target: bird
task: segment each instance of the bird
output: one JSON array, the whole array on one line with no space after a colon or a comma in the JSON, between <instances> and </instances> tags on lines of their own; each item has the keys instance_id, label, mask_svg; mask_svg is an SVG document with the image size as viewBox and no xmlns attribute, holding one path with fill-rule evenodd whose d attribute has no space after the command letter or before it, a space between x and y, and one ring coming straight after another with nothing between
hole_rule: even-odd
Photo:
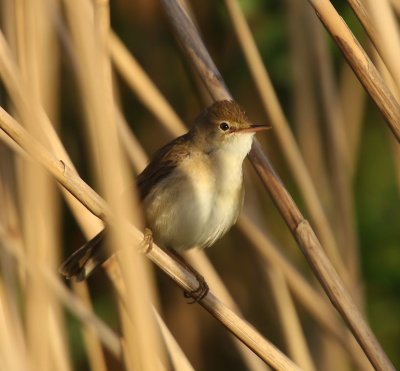
<instances>
[{"instance_id":1,"label":"bird","mask_svg":"<svg viewBox=\"0 0 400 371\"><path fill-rule=\"evenodd\" d=\"M151 232L153 241L161 247L179 257L181 252L196 246L203 248L211 246L227 232L237 221L244 200L243 162L251 148L254 134L259 131L269 129L269 125L258 125L251 122L243 109L235 100L222 100L215 102L202 111L196 118L190 130L185 134L173 140L158 150L147 166L137 177L137 185L147 227ZM67 279L74 278L79 282L87 278L108 259L103 242L106 232L106 228L70 256L61 266L59 270ZM208 287L203 277L190 267L199 281L199 293L191 293L196 300L208 293Z\"/></svg>"}]
</instances>

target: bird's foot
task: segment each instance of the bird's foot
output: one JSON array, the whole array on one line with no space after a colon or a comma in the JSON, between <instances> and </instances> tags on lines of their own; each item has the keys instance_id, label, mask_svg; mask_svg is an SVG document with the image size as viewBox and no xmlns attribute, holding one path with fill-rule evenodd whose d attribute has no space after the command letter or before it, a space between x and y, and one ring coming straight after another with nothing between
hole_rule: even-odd
<instances>
[{"instance_id":1,"label":"bird's foot","mask_svg":"<svg viewBox=\"0 0 400 371\"><path fill-rule=\"evenodd\" d=\"M184 267L195 276L199 284L199 285L196 289L188 291L184 291L184 297L193 299L188 303L191 304L196 303L200 301L207 295L209 291L209 287L204 278L191 264L186 261L183 256L173 249L168 249L170 256L180 263Z\"/></svg>"},{"instance_id":2,"label":"bird's foot","mask_svg":"<svg viewBox=\"0 0 400 371\"><path fill-rule=\"evenodd\" d=\"M193 270L191 270L192 272L195 276L199 284L199 285L196 289L189 291L184 291L184 297L186 298L190 298L193 300L188 303L191 304L196 303L201 301L208 293L209 291L209 287L203 276L198 273L197 271Z\"/></svg>"}]
</instances>

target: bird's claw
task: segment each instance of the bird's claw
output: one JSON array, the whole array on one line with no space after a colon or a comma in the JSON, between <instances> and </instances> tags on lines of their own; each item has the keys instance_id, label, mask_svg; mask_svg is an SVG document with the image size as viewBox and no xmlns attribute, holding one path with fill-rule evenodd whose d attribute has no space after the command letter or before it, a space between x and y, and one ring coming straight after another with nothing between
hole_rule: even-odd
<instances>
[{"instance_id":1,"label":"bird's claw","mask_svg":"<svg viewBox=\"0 0 400 371\"><path fill-rule=\"evenodd\" d=\"M193 300L188 303L191 304L196 303L201 301L208 293L209 291L209 287L205 280L203 276L197 273L195 275L199 285L196 289L189 291L184 291L184 297L186 298L190 298Z\"/></svg>"}]
</instances>

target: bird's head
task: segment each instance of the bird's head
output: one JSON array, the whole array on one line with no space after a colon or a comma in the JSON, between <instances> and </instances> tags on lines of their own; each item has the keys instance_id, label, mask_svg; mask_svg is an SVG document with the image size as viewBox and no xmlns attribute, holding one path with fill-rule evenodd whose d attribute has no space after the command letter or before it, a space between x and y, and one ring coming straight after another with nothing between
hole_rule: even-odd
<instances>
[{"instance_id":1,"label":"bird's head","mask_svg":"<svg viewBox=\"0 0 400 371\"><path fill-rule=\"evenodd\" d=\"M192 129L202 146L207 147L211 151L218 149L241 150L241 148L248 149L246 153L250 150L252 138L257 131L267 130L271 128L270 126L253 124L248 118L245 112L235 101L224 100L222 101L217 101L207 108L198 116Z\"/></svg>"}]
</instances>

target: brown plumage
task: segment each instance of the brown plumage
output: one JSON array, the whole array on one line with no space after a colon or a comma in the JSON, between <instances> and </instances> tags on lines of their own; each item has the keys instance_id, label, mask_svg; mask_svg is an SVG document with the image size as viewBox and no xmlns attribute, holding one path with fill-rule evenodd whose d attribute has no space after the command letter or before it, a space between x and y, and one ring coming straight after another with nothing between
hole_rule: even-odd
<instances>
[{"instance_id":1,"label":"brown plumage","mask_svg":"<svg viewBox=\"0 0 400 371\"><path fill-rule=\"evenodd\" d=\"M191 140L191 133L186 133L186 134L175 139L164 146L155 153L151 161L143 171L137 176L137 185L141 199L144 200L152 188L163 179L168 176L182 159L190 155L190 153L187 147L187 143Z\"/></svg>"}]
</instances>

